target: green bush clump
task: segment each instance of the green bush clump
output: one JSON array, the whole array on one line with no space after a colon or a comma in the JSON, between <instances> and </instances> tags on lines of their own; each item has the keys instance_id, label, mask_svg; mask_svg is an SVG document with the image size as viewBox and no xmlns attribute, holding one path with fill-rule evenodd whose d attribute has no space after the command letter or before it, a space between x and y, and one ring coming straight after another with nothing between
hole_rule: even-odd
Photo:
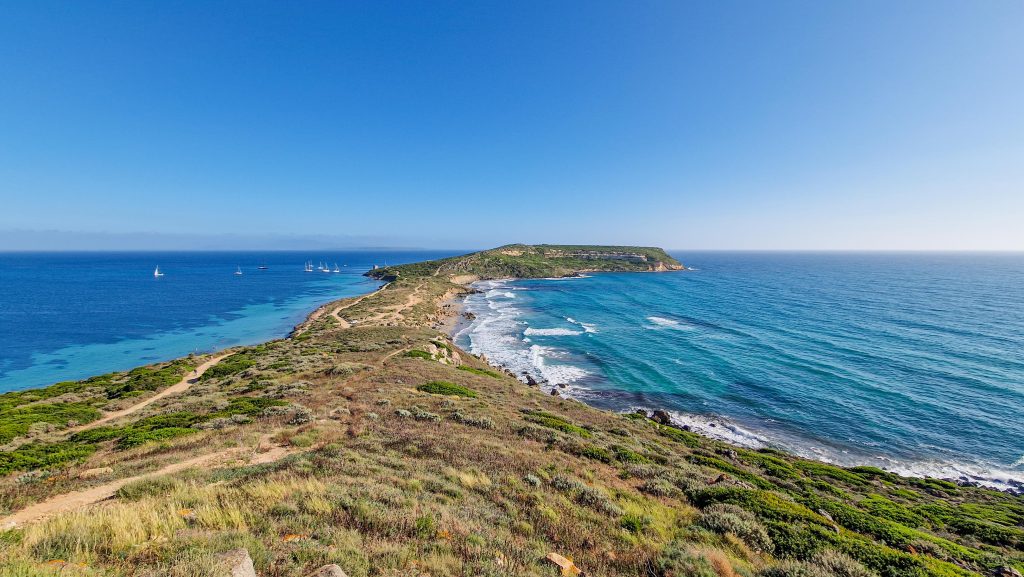
<instances>
[{"instance_id":1,"label":"green bush clump","mask_svg":"<svg viewBox=\"0 0 1024 577\"><path fill-rule=\"evenodd\" d=\"M191 434L197 432L196 429L180 427L167 427L150 430L139 430L133 429L128 431L119 438L117 444L117 448L123 450L135 447L153 441L161 441Z\"/></svg>"},{"instance_id":2,"label":"green bush clump","mask_svg":"<svg viewBox=\"0 0 1024 577\"><path fill-rule=\"evenodd\" d=\"M477 397L477 393L469 388L447 381L432 381L417 387L417 390L428 393L433 394L464 397L469 398L473 398Z\"/></svg>"},{"instance_id":3,"label":"green bush clump","mask_svg":"<svg viewBox=\"0 0 1024 577\"><path fill-rule=\"evenodd\" d=\"M700 436L694 433L669 426L659 425L658 433L664 436L691 448L698 448L701 444L701 440ZM646 418L638 415L634 418Z\"/></svg>"},{"instance_id":4,"label":"green bush clump","mask_svg":"<svg viewBox=\"0 0 1024 577\"><path fill-rule=\"evenodd\" d=\"M711 563L704 557L691 552L686 543L672 542L664 547L651 564L652 574L662 577L719 577L719 574Z\"/></svg>"},{"instance_id":5,"label":"green bush clump","mask_svg":"<svg viewBox=\"0 0 1024 577\"><path fill-rule=\"evenodd\" d=\"M255 365L256 361L247 354L240 352L226 357L216 364L208 368L203 374L200 380L205 381L229 376L243 371Z\"/></svg>"},{"instance_id":6,"label":"green bush clump","mask_svg":"<svg viewBox=\"0 0 1024 577\"><path fill-rule=\"evenodd\" d=\"M733 465L719 458L707 455L697 454L692 454L686 457L688 461L695 464L712 468L728 473L753 484L759 488L768 490L776 488L774 484L767 480L754 474Z\"/></svg>"},{"instance_id":7,"label":"green bush clump","mask_svg":"<svg viewBox=\"0 0 1024 577\"><path fill-rule=\"evenodd\" d=\"M780 479L797 479L800 475L791 464L785 460L769 453L742 450L737 452L745 462L758 466L763 470L770 475Z\"/></svg>"},{"instance_id":8,"label":"green bush clump","mask_svg":"<svg viewBox=\"0 0 1024 577\"><path fill-rule=\"evenodd\" d=\"M403 354L404 357L411 358L418 358L426 360L433 360L433 356L429 352L417 349L413 349L408 351Z\"/></svg>"},{"instance_id":9,"label":"green bush clump","mask_svg":"<svg viewBox=\"0 0 1024 577\"><path fill-rule=\"evenodd\" d=\"M630 464L649 464L653 461L647 457L626 447L620 446L613 446L612 448L616 457L620 462Z\"/></svg>"},{"instance_id":10,"label":"green bush clump","mask_svg":"<svg viewBox=\"0 0 1024 577\"><path fill-rule=\"evenodd\" d=\"M207 420L215 418L229 417L235 415L257 416L263 412L267 407L284 406L289 403L281 400L258 397L236 397L231 400L226 408L206 415L202 420Z\"/></svg>"},{"instance_id":11,"label":"green bush clump","mask_svg":"<svg viewBox=\"0 0 1024 577\"><path fill-rule=\"evenodd\" d=\"M831 465L823 463L810 461L798 460L793 464L806 474L811 476L820 477L827 477L844 482L850 485L857 486L862 486L868 484L861 476L841 468Z\"/></svg>"},{"instance_id":12,"label":"green bush clump","mask_svg":"<svg viewBox=\"0 0 1024 577\"><path fill-rule=\"evenodd\" d=\"M0 418L0 444L5 444L18 437L25 435L33 423L47 423L60 426L65 426L70 422L87 423L97 419L101 416L100 411L85 402L56 402L37 404L16 408L6 412Z\"/></svg>"},{"instance_id":13,"label":"green bush clump","mask_svg":"<svg viewBox=\"0 0 1024 577\"><path fill-rule=\"evenodd\" d=\"M570 444L565 449L572 454L601 462L607 464L612 462L613 458L611 452L606 448L593 445L581 444Z\"/></svg>"},{"instance_id":14,"label":"green bush clump","mask_svg":"<svg viewBox=\"0 0 1024 577\"><path fill-rule=\"evenodd\" d=\"M593 434L584 428L574 424L559 416L543 411L531 411L525 415L525 419L530 422L549 428L578 435L585 438L590 438Z\"/></svg>"},{"instance_id":15,"label":"green bush clump","mask_svg":"<svg viewBox=\"0 0 1024 577\"><path fill-rule=\"evenodd\" d=\"M746 489L737 487L711 487L696 492L689 496L695 505L704 508L716 503L728 503L737 505L753 513L759 518L784 523L807 523L820 526L832 532L832 524L827 519L803 505L793 501L781 494L771 491Z\"/></svg>"},{"instance_id":16,"label":"green bush clump","mask_svg":"<svg viewBox=\"0 0 1024 577\"><path fill-rule=\"evenodd\" d=\"M69 441L45 444L47 443L32 443L23 445L11 451L0 452L0 476L16 471L25 471L53 467L84 459L97 450L95 446Z\"/></svg>"},{"instance_id":17,"label":"green bush clump","mask_svg":"<svg viewBox=\"0 0 1024 577\"><path fill-rule=\"evenodd\" d=\"M642 533L651 525L652 521L649 516L634 514L625 514L620 520L620 526L627 531L636 534Z\"/></svg>"},{"instance_id":18,"label":"green bush clump","mask_svg":"<svg viewBox=\"0 0 1024 577\"><path fill-rule=\"evenodd\" d=\"M159 369L147 367L139 367L128 372L122 381L109 384L106 388L106 394L108 398L121 398L148 391L153 391L179 382L184 375L195 368L195 365L185 360L176 360Z\"/></svg>"},{"instance_id":19,"label":"green bush clump","mask_svg":"<svg viewBox=\"0 0 1024 577\"><path fill-rule=\"evenodd\" d=\"M918 527L923 525L925 521L921 516L914 513L907 508L884 497L884 496L872 493L860 501L858 505L870 514L912 527Z\"/></svg>"},{"instance_id":20,"label":"green bush clump","mask_svg":"<svg viewBox=\"0 0 1024 577\"><path fill-rule=\"evenodd\" d=\"M728 504L716 504L705 508L697 523L703 527L720 534L730 533L738 537L754 550L760 552L771 552L773 545L768 533L752 513L736 505Z\"/></svg>"},{"instance_id":21,"label":"green bush clump","mask_svg":"<svg viewBox=\"0 0 1024 577\"><path fill-rule=\"evenodd\" d=\"M463 371L482 376L486 376L494 378L500 378L503 376L501 374L495 371L484 369L480 369L476 368L466 365L461 365L456 368Z\"/></svg>"}]
</instances>

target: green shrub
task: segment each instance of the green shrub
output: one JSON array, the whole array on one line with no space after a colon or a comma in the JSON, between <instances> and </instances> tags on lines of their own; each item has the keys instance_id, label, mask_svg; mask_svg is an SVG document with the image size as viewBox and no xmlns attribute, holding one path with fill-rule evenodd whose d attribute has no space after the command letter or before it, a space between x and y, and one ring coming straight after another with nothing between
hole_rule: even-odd
<instances>
[{"instance_id":1,"label":"green shrub","mask_svg":"<svg viewBox=\"0 0 1024 577\"><path fill-rule=\"evenodd\" d=\"M571 444L566 446L566 450L572 454L601 462L606 464L611 463L613 458L611 452L605 448L597 446L584 444Z\"/></svg>"},{"instance_id":2,"label":"green shrub","mask_svg":"<svg viewBox=\"0 0 1024 577\"><path fill-rule=\"evenodd\" d=\"M697 434L669 426L658 425L658 433L661 435L671 439L691 448L698 448L701 444L701 437ZM637 417L647 419L637 415Z\"/></svg>"},{"instance_id":3,"label":"green shrub","mask_svg":"<svg viewBox=\"0 0 1024 577\"><path fill-rule=\"evenodd\" d=\"M773 547L772 542L767 531L757 520L753 514L736 505L728 504L715 504L704 509L698 522L699 525L719 534L730 533L740 538L755 551L770 552Z\"/></svg>"},{"instance_id":4,"label":"green shrub","mask_svg":"<svg viewBox=\"0 0 1024 577\"><path fill-rule=\"evenodd\" d=\"M635 534L639 534L645 531L651 524L652 520L649 516L634 514L625 514L620 520L620 526L627 531Z\"/></svg>"},{"instance_id":5,"label":"green shrub","mask_svg":"<svg viewBox=\"0 0 1024 577\"><path fill-rule=\"evenodd\" d=\"M500 378L503 376L499 373L491 370L475 368L467 365L461 365L456 368L463 371L482 376L486 376L494 378Z\"/></svg>"},{"instance_id":6,"label":"green shrub","mask_svg":"<svg viewBox=\"0 0 1024 577\"><path fill-rule=\"evenodd\" d=\"M477 397L477 393L467 387L446 381L432 381L417 387L417 390L433 394L473 398Z\"/></svg>"},{"instance_id":7,"label":"green shrub","mask_svg":"<svg viewBox=\"0 0 1024 577\"><path fill-rule=\"evenodd\" d=\"M685 543L673 542L663 548L659 554L651 562L651 572L658 577L719 577L719 574L707 559L689 551Z\"/></svg>"},{"instance_id":8,"label":"green shrub","mask_svg":"<svg viewBox=\"0 0 1024 577\"><path fill-rule=\"evenodd\" d=\"M417 349L413 349L408 351L403 354L404 357L411 358L417 358L427 360L433 360L433 356L429 352Z\"/></svg>"},{"instance_id":9,"label":"green shrub","mask_svg":"<svg viewBox=\"0 0 1024 577\"><path fill-rule=\"evenodd\" d=\"M775 488L774 484L767 480L754 474L733 465L719 458L700 454L691 454L686 457L688 461L695 464L719 470L733 475L739 478L747 481L762 489L770 490Z\"/></svg>"},{"instance_id":10,"label":"green shrub","mask_svg":"<svg viewBox=\"0 0 1024 577\"><path fill-rule=\"evenodd\" d=\"M559 416L543 411L533 411L526 414L524 418L528 421L539 425L564 432L578 435L585 438L590 438L593 434L582 427L576 425Z\"/></svg>"},{"instance_id":11,"label":"green shrub","mask_svg":"<svg viewBox=\"0 0 1024 577\"><path fill-rule=\"evenodd\" d=\"M0 444L5 444L18 437L25 435L33 423L47 423L59 426L66 426L69 422L88 423L101 417L100 411L84 402L55 402L36 404L13 409L4 413L0 417Z\"/></svg>"},{"instance_id":12,"label":"green shrub","mask_svg":"<svg viewBox=\"0 0 1024 577\"><path fill-rule=\"evenodd\" d=\"M615 453L616 458L623 463L636 464L651 464L651 459L641 454L626 447L618 446L611 447Z\"/></svg>"},{"instance_id":13,"label":"green shrub","mask_svg":"<svg viewBox=\"0 0 1024 577\"><path fill-rule=\"evenodd\" d=\"M921 526L924 522L924 519L903 506L877 494L870 494L857 504L870 514L913 527Z\"/></svg>"},{"instance_id":14,"label":"green shrub","mask_svg":"<svg viewBox=\"0 0 1024 577\"><path fill-rule=\"evenodd\" d=\"M210 367L205 371L200 380L204 381L226 377L243 371L255 365L257 362L245 353L240 352L229 356L223 359L216 364Z\"/></svg>"},{"instance_id":15,"label":"green shrub","mask_svg":"<svg viewBox=\"0 0 1024 577\"><path fill-rule=\"evenodd\" d=\"M827 549L816 554L813 559L814 563L820 567L829 575L836 577L877 577L877 574L867 569L855 560L844 554L831 549Z\"/></svg>"},{"instance_id":16,"label":"green shrub","mask_svg":"<svg viewBox=\"0 0 1024 577\"><path fill-rule=\"evenodd\" d=\"M69 441L53 443L32 443L23 445L11 451L0 451L0 476L15 471L27 471L58 466L82 460L91 455L96 450L96 446Z\"/></svg>"}]
</instances>

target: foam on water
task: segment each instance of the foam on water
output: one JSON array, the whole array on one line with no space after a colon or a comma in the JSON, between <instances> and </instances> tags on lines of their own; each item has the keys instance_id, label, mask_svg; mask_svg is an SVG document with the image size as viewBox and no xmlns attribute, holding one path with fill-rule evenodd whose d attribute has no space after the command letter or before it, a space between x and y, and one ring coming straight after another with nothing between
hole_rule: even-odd
<instances>
[{"instance_id":1,"label":"foam on water","mask_svg":"<svg viewBox=\"0 0 1024 577\"><path fill-rule=\"evenodd\" d=\"M528 335L557 336L572 336L584 334L584 331L576 331L571 329L561 328L538 328L528 327L523 334Z\"/></svg>"}]
</instances>

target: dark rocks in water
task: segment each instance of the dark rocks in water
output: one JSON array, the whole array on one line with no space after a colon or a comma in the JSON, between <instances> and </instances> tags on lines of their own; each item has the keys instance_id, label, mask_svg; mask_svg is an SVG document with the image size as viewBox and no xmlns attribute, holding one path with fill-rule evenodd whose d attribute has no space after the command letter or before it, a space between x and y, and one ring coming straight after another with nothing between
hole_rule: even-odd
<instances>
[{"instance_id":1,"label":"dark rocks in water","mask_svg":"<svg viewBox=\"0 0 1024 577\"><path fill-rule=\"evenodd\" d=\"M666 411L659 409L654 411L651 416L651 419L660 424L665 425L671 425L671 417Z\"/></svg>"},{"instance_id":2,"label":"dark rocks in water","mask_svg":"<svg viewBox=\"0 0 1024 577\"><path fill-rule=\"evenodd\" d=\"M685 424L680 427L682 431L683 430L688 432L692 430L691 429L690 425Z\"/></svg>"},{"instance_id":3,"label":"dark rocks in water","mask_svg":"<svg viewBox=\"0 0 1024 577\"><path fill-rule=\"evenodd\" d=\"M646 411L642 409L635 409L634 414L643 416L644 418L648 417L648 415Z\"/></svg>"},{"instance_id":4,"label":"dark rocks in water","mask_svg":"<svg viewBox=\"0 0 1024 577\"><path fill-rule=\"evenodd\" d=\"M564 383L557 383L555 386L559 388L560 388L564 389L568 387L568 385Z\"/></svg>"},{"instance_id":5,"label":"dark rocks in water","mask_svg":"<svg viewBox=\"0 0 1024 577\"><path fill-rule=\"evenodd\" d=\"M464 312L462 316L467 320L471 321L476 319L476 315L474 313L470 312Z\"/></svg>"},{"instance_id":6,"label":"dark rocks in water","mask_svg":"<svg viewBox=\"0 0 1024 577\"><path fill-rule=\"evenodd\" d=\"M539 384L534 378L533 376L528 373L524 372L523 375L525 376L526 382L529 386L538 386Z\"/></svg>"},{"instance_id":7,"label":"dark rocks in water","mask_svg":"<svg viewBox=\"0 0 1024 577\"><path fill-rule=\"evenodd\" d=\"M553 388L550 393L553 396L560 396L560 394L557 388Z\"/></svg>"}]
</instances>

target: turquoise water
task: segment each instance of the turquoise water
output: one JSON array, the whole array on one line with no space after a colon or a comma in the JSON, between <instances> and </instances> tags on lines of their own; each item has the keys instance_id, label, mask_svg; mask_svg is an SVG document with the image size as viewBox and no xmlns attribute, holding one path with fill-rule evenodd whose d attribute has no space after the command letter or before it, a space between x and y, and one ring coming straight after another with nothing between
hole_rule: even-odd
<instances>
[{"instance_id":1,"label":"turquoise water","mask_svg":"<svg viewBox=\"0 0 1024 577\"><path fill-rule=\"evenodd\" d=\"M409 262L452 255L436 251L340 252L315 253L275 252L265 254L230 252L34 253L0 253L0 391L36 387L179 357L192 352L208 352L232 346L258 343L284 336L311 311L324 302L373 291L380 284L361 275L374 264ZM303 272L304 261L339 263L339 273ZM157 264L165 274L159 279L152 275ZM243 275L234 274L240 266Z\"/></svg>"},{"instance_id":2,"label":"turquoise water","mask_svg":"<svg viewBox=\"0 0 1024 577\"><path fill-rule=\"evenodd\" d=\"M694 253L674 255L696 271L658 274L601 274L579 279L479 283L482 293L469 297L466 308L478 316L457 335L460 344L519 373L525 372L566 394L599 406L620 410L665 408L677 422L709 435L751 447L774 446L841 464L869 464L902 473L968 480L1003 487L1024 481L1024 255L964 254L856 254Z\"/></svg>"}]
</instances>

